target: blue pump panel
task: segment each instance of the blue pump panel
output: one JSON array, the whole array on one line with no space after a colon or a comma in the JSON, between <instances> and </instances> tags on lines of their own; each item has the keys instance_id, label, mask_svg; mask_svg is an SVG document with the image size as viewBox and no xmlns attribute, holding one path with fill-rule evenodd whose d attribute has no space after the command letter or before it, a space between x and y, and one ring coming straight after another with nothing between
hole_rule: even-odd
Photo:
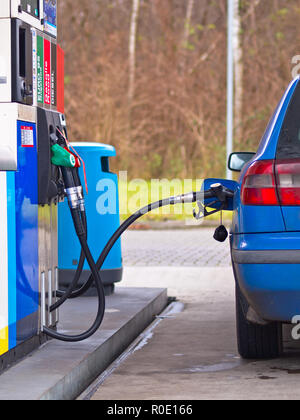
<instances>
[{"instance_id":1,"label":"blue pump panel","mask_svg":"<svg viewBox=\"0 0 300 420\"><path fill-rule=\"evenodd\" d=\"M18 121L17 126L18 158L18 168L16 172L7 172L7 203L8 267L8 330L9 350L32 337L38 333L39 317L39 278L38 255L38 216L37 193L37 148L36 125L28 122Z\"/></svg>"},{"instance_id":2,"label":"blue pump panel","mask_svg":"<svg viewBox=\"0 0 300 420\"><path fill-rule=\"evenodd\" d=\"M36 334L38 327L39 289L38 250L38 207L37 184L38 180L37 175L37 149L36 128L35 124L24 124L18 121L18 170L16 174L16 182L15 186L16 196L16 206L17 264L17 321L28 324L28 330L30 335ZM23 327L21 337L16 337L19 342L24 338L24 327Z\"/></svg>"},{"instance_id":3,"label":"blue pump panel","mask_svg":"<svg viewBox=\"0 0 300 420\"><path fill-rule=\"evenodd\" d=\"M88 226L88 243L95 260L97 260L107 242L120 225L118 189L118 176L110 171L109 166L109 158L117 155L114 147L108 145L96 143L73 143L72 145L85 163L88 188L88 195L85 191L85 198ZM76 235L66 198L64 203L60 203L58 207L58 224L59 270L76 270L78 263L81 249L79 241ZM121 240L119 240L113 247L102 268L102 270L122 270ZM82 166L79 171L81 180L84 190L84 174ZM83 269L89 271L89 267L86 261Z\"/></svg>"}]
</instances>

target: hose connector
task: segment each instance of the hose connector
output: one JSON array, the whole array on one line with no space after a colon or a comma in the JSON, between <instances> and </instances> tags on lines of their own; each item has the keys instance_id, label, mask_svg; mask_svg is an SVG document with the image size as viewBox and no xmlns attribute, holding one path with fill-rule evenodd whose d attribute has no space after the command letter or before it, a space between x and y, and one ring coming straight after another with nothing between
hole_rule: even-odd
<instances>
[{"instance_id":1,"label":"hose connector","mask_svg":"<svg viewBox=\"0 0 300 420\"><path fill-rule=\"evenodd\" d=\"M69 188L65 189L66 196L67 196L70 209L72 209L74 210L79 208L79 203L77 187L71 187L73 188Z\"/></svg>"},{"instance_id":2,"label":"hose connector","mask_svg":"<svg viewBox=\"0 0 300 420\"><path fill-rule=\"evenodd\" d=\"M170 204L174 205L178 204L193 203L196 201L197 201L197 194L199 193L192 192L190 193L184 194L174 197L170 198Z\"/></svg>"},{"instance_id":3,"label":"hose connector","mask_svg":"<svg viewBox=\"0 0 300 420\"><path fill-rule=\"evenodd\" d=\"M78 200L78 204L80 211L84 212L85 210L85 201L84 197L83 188L82 186L79 186L75 188L77 188Z\"/></svg>"},{"instance_id":4,"label":"hose connector","mask_svg":"<svg viewBox=\"0 0 300 420\"><path fill-rule=\"evenodd\" d=\"M82 186L79 187L65 188L65 192L68 199L69 207L72 209L78 209L83 212L85 211L85 201L83 193L83 189Z\"/></svg>"}]
</instances>

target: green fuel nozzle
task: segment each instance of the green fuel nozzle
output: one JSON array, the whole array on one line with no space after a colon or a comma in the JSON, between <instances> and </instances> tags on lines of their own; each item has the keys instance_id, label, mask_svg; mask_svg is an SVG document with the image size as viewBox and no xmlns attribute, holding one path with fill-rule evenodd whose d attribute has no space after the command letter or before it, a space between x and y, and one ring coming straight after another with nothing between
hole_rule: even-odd
<instances>
[{"instance_id":1,"label":"green fuel nozzle","mask_svg":"<svg viewBox=\"0 0 300 420\"><path fill-rule=\"evenodd\" d=\"M73 154L66 149L56 143L51 146L52 156L51 161L53 165L60 167L62 175L65 188L65 193L68 199L69 205L72 210L76 210L78 209L84 211L84 203L83 190L79 179L77 173L78 170L76 158Z\"/></svg>"},{"instance_id":2,"label":"green fuel nozzle","mask_svg":"<svg viewBox=\"0 0 300 420\"><path fill-rule=\"evenodd\" d=\"M73 154L72 154L59 145L58 144L54 144L51 148L52 154L52 158L51 160L52 164L57 166L70 168L74 168L76 165L76 160Z\"/></svg>"}]
</instances>

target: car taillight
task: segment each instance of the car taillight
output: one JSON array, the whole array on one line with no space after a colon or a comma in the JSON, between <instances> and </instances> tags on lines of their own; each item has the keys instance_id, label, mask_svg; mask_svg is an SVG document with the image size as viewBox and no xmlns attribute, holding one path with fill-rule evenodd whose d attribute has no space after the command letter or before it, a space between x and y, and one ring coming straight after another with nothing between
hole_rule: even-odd
<instances>
[{"instance_id":1,"label":"car taillight","mask_svg":"<svg viewBox=\"0 0 300 420\"><path fill-rule=\"evenodd\" d=\"M241 200L244 205L253 205L274 206L278 205L285 206L300 206L300 159L287 159L283 160L276 160L256 161L250 166L245 175L241 191Z\"/></svg>"},{"instance_id":2,"label":"car taillight","mask_svg":"<svg viewBox=\"0 0 300 420\"><path fill-rule=\"evenodd\" d=\"M275 162L272 160L268 160L264 161L257 161L252 164L248 169L245 175L241 191L241 200L244 205L251 205L272 206L279 205L276 188L276 182L274 170Z\"/></svg>"},{"instance_id":3,"label":"car taillight","mask_svg":"<svg viewBox=\"0 0 300 420\"><path fill-rule=\"evenodd\" d=\"M276 173L278 193L279 199L282 206L300 206L300 159L288 159L286 160L280 160L276 161Z\"/></svg>"}]
</instances>

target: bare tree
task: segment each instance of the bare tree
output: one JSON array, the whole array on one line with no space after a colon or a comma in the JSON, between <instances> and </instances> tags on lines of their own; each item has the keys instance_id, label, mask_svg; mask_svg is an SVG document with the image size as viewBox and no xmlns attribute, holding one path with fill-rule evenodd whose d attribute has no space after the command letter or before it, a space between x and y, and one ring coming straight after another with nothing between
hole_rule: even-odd
<instances>
[{"instance_id":1,"label":"bare tree","mask_svg":"<svg viewBox=\"0 0 300 420\"><path fill-rule=\"evenodd\" d=\"M234 0L234 8L233 37L234 59L235 83L235 115L234 119L235 131L235 136L238 141L240 141L242 134L243 107L243 53L242 46L240 38L241 30L241 22L239 8L239 0Z\"/></svg>"},{"instance_id":2,"label":"bare tree","mask_svg":"<svg viewBox=\"0 0 300 420\"><path fill-rule=\"evenodd\" d=\"M186 13L185 24L183 39L183 44L184 46L187 44L189 36L190 30L191 21L194 5L194 0L188 0Z\"/></svg>"},{"instance_id":3,"label":"bare tree","mask_svg":"<svg viewBox=\"0 0 300 420\"><path fill-rule=\"evenodd\" d=\"M129 45L129 82L128 97L130 104L132 101L134 96L135 86L136 62L136 47L137 31L139 12L140 4L140 0L132 0L132 8L130 28Z\"/></svg>"},{"instance_id":4,"label":"bare tree","mask_svg":"<svg viewBox=\"0 0 300 420\"><path fill-rule=\"evenodd\" d=\"M61 44L65 51L66 74L65 78L66 112L69 123L69 136L74 141L86 140L103 142L114 145L119 153L113 164L115 170L127 168L130 177L158 178L163 177L197 177L224 176L226 125L226 0L217 1L201 0L61 0L58 4L60 14L65 19L59 19ZM300 0L240 1L235 34L238 41L236 52L236 131L235 146L242 150L256 150L262 134L276 105L291 77L291 57L299 54L300 36L299 20ZM181 46L186 42L186 48Z\"/></svg>"}]
</instances>

